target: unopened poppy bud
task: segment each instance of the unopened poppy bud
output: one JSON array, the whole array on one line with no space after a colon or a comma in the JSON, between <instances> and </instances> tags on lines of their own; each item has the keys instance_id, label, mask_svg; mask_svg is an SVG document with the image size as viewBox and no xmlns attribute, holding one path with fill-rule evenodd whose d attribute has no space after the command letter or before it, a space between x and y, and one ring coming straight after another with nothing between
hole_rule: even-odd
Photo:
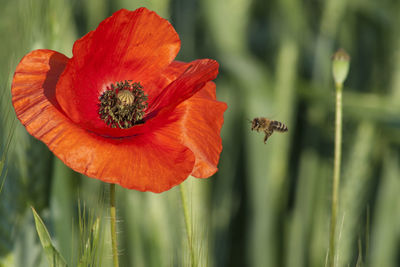
<instances>
[{"instance_id":1,"label":"unopened poppy bud","mask_svg":"<svg viewBox=\"0 0 400 267\"><path fill-rule=\"evenodd\" d=\"M350 61L350 57L345 50L341 48L332 56L332 71L334 80L336 84L341 86L347 77L349 71Z\"/></svg>"}]
</instances>

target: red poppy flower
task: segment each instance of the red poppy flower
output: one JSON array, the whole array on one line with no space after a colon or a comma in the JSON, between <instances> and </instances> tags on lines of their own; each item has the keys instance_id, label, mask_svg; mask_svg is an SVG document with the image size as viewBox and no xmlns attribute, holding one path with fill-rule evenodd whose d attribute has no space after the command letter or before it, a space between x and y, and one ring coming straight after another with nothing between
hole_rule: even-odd
<instances>
[{"instance_id":1,"label":"red poppy flower","mask_svg":"<svg viewBox=\"0 0 400 267\"><path fill-rule=\"evenodd\" d=\"M200 178L209 177L217 171L217 165L222 148L220 134L226 104L216 100L214 79L218 73L218 62L208 59L196 60L189 63L174 61L180 47L180 39L170 23L153 12L143 8L134 11L120 10L99 24L98 28L75 42L72 59L52 50L35 50L26 55L17 66L12 83L12 101L18 118L30 134L44 142L65 164L76 171L109 183L117 183L126 188L144 191L161 192L181 183L190 175Z\"/></svg>"}]
</instances>

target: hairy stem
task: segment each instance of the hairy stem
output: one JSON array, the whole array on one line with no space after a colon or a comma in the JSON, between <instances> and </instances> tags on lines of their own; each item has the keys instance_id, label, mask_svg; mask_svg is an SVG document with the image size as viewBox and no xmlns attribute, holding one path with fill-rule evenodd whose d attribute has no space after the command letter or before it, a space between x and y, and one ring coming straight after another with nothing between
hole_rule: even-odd
<instances>
[{"instance_id":1,"label":"hairy stem","mask_svg":"<svg viewBox=\"0 0 400 267\"><path fill-rule=\"evenodd\" d=\"M115 184L110 184L110 210L111 224L110 222L111 228L111 233L112 247L113 261L113 265L114 267L118 267L119 266L118 259L117 239L116 228L116 216L115 197Z\"/></svg>"}]
</instances>

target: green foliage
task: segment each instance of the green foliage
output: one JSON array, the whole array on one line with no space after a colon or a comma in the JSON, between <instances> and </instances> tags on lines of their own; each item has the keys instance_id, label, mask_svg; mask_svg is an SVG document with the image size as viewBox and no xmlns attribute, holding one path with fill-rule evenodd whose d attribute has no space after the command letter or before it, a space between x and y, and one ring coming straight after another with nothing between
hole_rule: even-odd
<instances>
[{"instance_id":1,"label":"green foliage","mask_svg":"<svg viewBox=\"0 0 400 267\"><path fill-rule=\"evenodd\" d=\"M46 227L34 208L32 208L32 210L34 217L37 231L46 256L51 267L61 267L65 266L66 267L67 265L64 259L57 250L52 243L50 235Z\"/></svg>"},{"instance_id":2,"label":"green foliage","mask_svg":"<svg viewBox=\"0 0 400 267\"><path fill-rule=\"evenodd\" d=\"M10 145L11 143L15 128L15 126L13 123L12 125L7 138L5 142L5 144L0 151L0 194L2 190L7 176L7 172L5 167L6 163L6 156L9 150Z\"/></svg>"},{"instance_id":3,"label":"green foliage","mask_svg":"<svg viewBox=\"0 0 400 267\"><path fill-rule=\"evenodd\" d=\"M96 211L93 209L87 210L85 205L81 206L80 202L78 202L78 225L79 229L77 245L77 249L71 253L77 256L76 260L72 259L71 262L71 266L87 267L94 266L98 267L102 266L103 259L101 254L104 247L103 230L101 211ZM50 266L67 266L65 259L55 247L52 241L49 233L44 223L33 207L32 210L35 220L36 230L38 235L45 255L46 255L48 262ZM73 238L74 232L69 238Z\"/></svg>"},{"instance_id":4,"label":"green foliage","mask_svg":"<svg viewBox=\"0 0 400 267\"><path fill-rule=\"evenodd\" d=\"M78 262L74 265L81 267L98 267L102 266L102 259L101 254L103 250L104 246L104 228L102 222L102 213L99 206L97 210L91 209L88 212L85 204L83 207L78 201L78 212L79 216L78 223L79 228L78 253ZM101 196L99 203L103 201Z\"/></svg>"}]
</instances>

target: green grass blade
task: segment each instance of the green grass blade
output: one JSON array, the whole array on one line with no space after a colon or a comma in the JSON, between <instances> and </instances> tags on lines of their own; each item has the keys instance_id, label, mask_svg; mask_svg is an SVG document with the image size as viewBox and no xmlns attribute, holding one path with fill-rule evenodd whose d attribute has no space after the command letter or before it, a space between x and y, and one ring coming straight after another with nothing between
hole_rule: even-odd
<instances>
[{"instance_id":1,"label":"green grass blade","mask_svg":"<svg viewBox=\"0 0 400 267\"><path fill-rule=\"evenodd\" d=\"M338 256L339 254L338 266L347 266L351 261L357 251L357 239L359 239L358 233L362 230L363 214L367 206L368 194L368 187L373 179L371 171L374 165L372 155L374 150L376 135L376 131L372 124L368 122L362 122L358 127L353 143L349 158L345 162L343 176L343 184L340 195L340 209L338 219L339 222L344 221L342 229L339 224L338 227L341 237L338 241Z\"/></svg>"},{"instance_id":2,"label":"green grass blade","mask_svg":"<svg viewBox=\"0 0 400 267\"><path fill-rule=\"evenodd\" d=\"M10 144L11 144L15 129L15 120L12 120L12 125L8 135L7 138L4 148L1 152L0 159L0 194L2 190L7 176L7 172L5 168L4 169L5 166L7 154L8 150L9 152ZM3 171L3 169L4 170L4 174Z\"/></svg>"},{"instance_id":3,"label":"green grass blade","mask_svg":"<svg viewBox=\"0 0 400 267\"><path fill-rule=\"evenodd\" d=\"M89 214L85 214L85 207L84 210L79 212L79 219L80 243L79 256L79 262L77 265L80 267L101 266L100 256L102 248L102 235L101 235L103 231L100 218L95 215L92 210L87 213Z\"/></svg>"},{"instance_id":4,"label":"green grass blade","mask_svg":"<svg viewBox=\"0 0 400 267\"><path fill-rule=\"evenodd\" d=\"M33 207L32 206L32 211L34 216L37 232L39 236L42 245L47 258L51 267L66 266L67 266L66 262L62 256L54 246L52 243L49 233L46 227L41 219Z\"/></svg>"},{"instance_id":5,"label":"green grass blade","mask_svg":"<svg viewBox=\"0 0 400 267\"><path fill-rule=\"evenodd\" d=\"M370 251L368 252L370 257L367 259L368 265L372 267L385 266L385 267L398 266L398 257L399 253L398 246L399 242L400 210L400 199L399 195L400 181L400 169L398 164L399 158L397 151L388 151L384 156L383 173L381 177L382 181L378 189L376 205L374 209L373 224L371 227Z\"/></svg>"}]
</instances>

